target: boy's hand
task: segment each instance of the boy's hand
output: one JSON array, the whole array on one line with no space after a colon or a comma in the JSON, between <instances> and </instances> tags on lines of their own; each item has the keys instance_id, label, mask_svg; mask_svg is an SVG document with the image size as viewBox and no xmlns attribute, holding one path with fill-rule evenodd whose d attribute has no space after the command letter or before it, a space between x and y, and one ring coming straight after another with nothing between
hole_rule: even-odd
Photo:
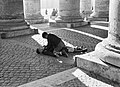
<instances>
[{"instance_id":1,"label":"boy's hand","mask_svg":"<svg viewBox=\"0 0 120 87\"><path fill-rule=\"evenodd\" d=\"M47 49L47 46L44 45L44 47L43 45L44 49Z\"/></svg>"}]
</instances>

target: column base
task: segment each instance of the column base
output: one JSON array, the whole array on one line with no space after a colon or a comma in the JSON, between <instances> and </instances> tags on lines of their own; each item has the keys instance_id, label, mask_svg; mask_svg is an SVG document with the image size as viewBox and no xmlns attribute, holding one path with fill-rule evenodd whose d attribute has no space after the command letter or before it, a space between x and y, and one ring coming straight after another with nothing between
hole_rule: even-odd
<instances>
[{"instance_id":1,"label":"column base","mask_svg":"<svg viewBox=\"0 0 120 87\"><path fill-rule=\"evenodd\" d=\"M37 19L39 20L35 19L33 20L26 20L28 23L33 24L38 24L45 23L47 21L43 19Z\"/></svg>"},{"instance_id":2,"label":"column base","mask_svg":"<svg viewBox=\"0 0 120 87\"><path fill-rule=\"evenodd\" d=\"M4 39L14 37L25 35L35 34L39 32L38 31L37 29L31 29L29 25L26 23L28 22L26 22L22 19L14 19L10 20L0 20L0 29L1 27L0 31L0 35L2 39Z\"/></svg>"},{"instance_id":3,"label":"column base","mask_svg":"<svg viewBox=\"0 0 120 87\"><path fill-rule=\"evenodd\" d=\"M100 11L102 12L93 12L88 19L91 21L109 21L109 12L108 11L104 12Z\"/></svg>"},{"instance_id":4,"label":"column base","mask_svg":"<svg viewBox=\"0 0 120 87\"><path fill-rule=\"evenodd\" d=\"M33 24L38 24L46 22L45 21L44 17L40 14L35 14L31 15L27 15L25 19L28 23Z\"/></svg>"},{"instance_id":5,"label":"column base","mask_svg":"<svg viewBox=\"0 0 120 87\"><path fill-rule=\"evenodd\" d=\"M108 44L109 45L104 44L106 43L106 40L104 40L104 41L96 45L95 51L98 53L100 59L105 62L111 64L115 66L120 67L120 49L114 46L112 48L112 46Z\"/></svg>"},{"instance_id":6,"label":"column base","mask_svg":"<svg viewBox=\"0 0 120 87\"><path fill-rule=\"evenodd\" d=\"M108 22L109 20L109 18L105 17L89 17L88 20L91 21L104 21Z\"/></svg>"},{"instance_id":7,"label":"column base","mask_svg":"<svg viewBox=\"0 0 120 87\"><path fill-rule=\"evenodd\" d=\"M19 30L7 32L0 32L0 35L2 39L4 39L16 37L21 36L30 35L37 34L38 30L37 32L37 29L31 29L30 28L23 30Z\"/></svg>"},{"instance_id":8,"label":"column base","mask_svg":"<svg viewBox=\"0 0 120 87\"><path fill-rule=\"evenodd\" d=\"M75 56L76 62L77 67L80 68L84 69L92 73L94 73L98 75L111 80L112 81L114 81L120 83L120 68L112 66L112 65L104 63L103 60L102 62L100 58L103 56L101 56L102 54L96 51L95 51L82 55L77 55Z\"/></svg>"},{"instance_id":9,"label":"column base","mask_svg":"<svg viewBox=\"0 0 120 87\"><path fill-rule=\"evenodd\" d=\"M49 25L53 27L62 27L73 28L83 26L91 24L89 23L91 22L84 21L80 21L72 22L68 22L60 20L55 20L53 21L49 21Z\"/></svg>"}]
</instances>

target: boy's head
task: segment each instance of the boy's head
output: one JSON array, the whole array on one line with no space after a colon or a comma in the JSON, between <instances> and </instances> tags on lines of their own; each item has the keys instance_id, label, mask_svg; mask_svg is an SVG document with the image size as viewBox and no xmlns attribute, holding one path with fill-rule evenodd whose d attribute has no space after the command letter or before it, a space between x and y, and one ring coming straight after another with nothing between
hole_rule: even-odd
<instances>
[{"instance_id":1,"label":"boy's head","mask_svg":"<svg viewBox=\"0 0 120 87\"><path fill-rule=\"evenodd\" d=\"M47 32L43 32L42 35L42 37L46 39L48 35L48 33Z\"/></svg>"}]
</instances>

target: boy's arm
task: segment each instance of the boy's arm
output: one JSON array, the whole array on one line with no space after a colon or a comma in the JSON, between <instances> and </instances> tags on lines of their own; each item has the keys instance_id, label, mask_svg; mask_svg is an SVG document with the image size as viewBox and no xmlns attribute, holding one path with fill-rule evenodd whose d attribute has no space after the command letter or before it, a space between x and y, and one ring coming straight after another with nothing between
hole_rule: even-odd
<instances>
[{"instance_id":1,"label":"boy's arm","mask_svg":"<svg viewBox=\"0 0 120 87\"><path fill-rule=\"evenodd\" d=\"M47 47L47 49L48 51L51 47L51 43L49 39L48 42L48 43L46 47Z\"/></svg>"}]
</instances>

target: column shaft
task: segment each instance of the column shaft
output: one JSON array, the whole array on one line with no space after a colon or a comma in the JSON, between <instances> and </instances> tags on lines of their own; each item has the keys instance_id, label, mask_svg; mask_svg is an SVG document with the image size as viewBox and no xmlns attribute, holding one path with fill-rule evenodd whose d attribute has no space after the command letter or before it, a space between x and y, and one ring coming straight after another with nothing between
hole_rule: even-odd
<instances>
[{"instance_id":1,"label":"column shaft","mask_svg":"<svg viewBox=\"0 0 120 87\"><path fill-rule=\"evenodd\" d=\"M111 7L110 5L110 18L109 16L110 23L109 21L110 25L109 23L110 26L108 35L108 39L113 42L114 41L120 44L120 1L118 0L112 1L112 0L110 1L114 3L110 3Z\"/></svg>"},{"instance_id":2,"label":"column shaft","mask_svg":"<svg viewBox=\"0 0 120 87\"><path fill-rule=\"evenodd\" d=\"M93 13L91 14L91 17L93 17L93 18L98 18L98 19L95 20L99 20L99 18L102 20L102 19L105 20L105 18L109 18L109 0L92 0L92 4L93 5L92 8L93 8ZM101 19L101 18L103 18Z\"/></svg>"},{"instance_id":3,"label":"column shaft","mask_svg":"<svg viewBox=\"0 0 120 87\"><path fill-rule=\"evenodd\" d=\"M29 21L28 22L33 24L34 23L42 23L44 20L44 18L41 14L41 0L24 0L24 8L25 20Z\"/></svg>"},{"instance_id":4,"label":"column shaft","mask_svg":"<svg viewBox=\"0 0 120 87\"><path fill-rule=\"evenodd\" d=\"M92 9L91 0L80 0L80 13L84 15L84 17L89 17L92 12ZM84 12L84 13L83 14L83 12Z\"/></svg>"},{"instance_id":5,"label":"column shaft","mask_svg":"<svg viewBox=\"0 0 120 87\"><path fill-rule=\"evenodd\" d=\"M73 18L79 18L80 19L81 18L80 13L80 7L79 9L80 4L80 0L75 0L77 1L71 0L60 0L59 5L60 3L59 8L59 14L61 18L62 19L66 21L69 20L74 21L72 20L76 20Z\"/></svg>"}]
</instances>

